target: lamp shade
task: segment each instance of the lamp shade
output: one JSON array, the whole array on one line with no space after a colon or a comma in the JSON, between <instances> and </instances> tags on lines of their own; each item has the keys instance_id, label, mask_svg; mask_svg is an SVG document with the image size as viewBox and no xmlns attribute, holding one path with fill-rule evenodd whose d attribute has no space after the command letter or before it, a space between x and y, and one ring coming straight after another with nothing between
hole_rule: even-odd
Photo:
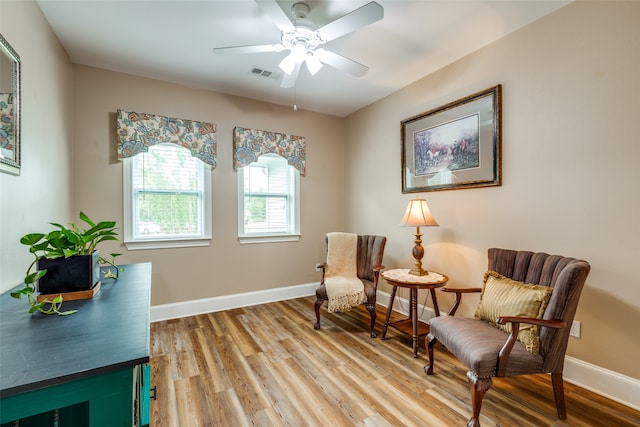
<instances>
[{"instance_id":1,"label":"lamp shade","mask_svg":"<svg viewBox=\"0 0 640 427\"><path fill-rule=\"evenodd\" d=\"M417 198L418 199L410 200L405 213L401 221L401 226L412 226L416 227L423 226L437 226L439 225L431 214L426 200Z\"/></svg>"}]
</instances>

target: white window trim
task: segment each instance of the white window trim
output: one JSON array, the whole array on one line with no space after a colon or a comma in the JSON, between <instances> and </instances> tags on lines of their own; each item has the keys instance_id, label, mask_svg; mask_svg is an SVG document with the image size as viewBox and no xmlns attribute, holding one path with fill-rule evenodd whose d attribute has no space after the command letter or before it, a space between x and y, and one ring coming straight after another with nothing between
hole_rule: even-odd
<instances>
[{"instance_id":1,"label":"white window trim","mask_svg":"<svg viewBox=\"0 0 640 427\"><path fill-rule=\"evenodd\" d=\"M294 215L293 222L294 233L258 233L248 234L244 233L244 173L245 167L238 168L237 172L238 180L237 184L238 194L237 201L238 199L238 239L239 243L244 244L270 243L283 242L290 242L299 241L301 237L300 228L300 172L290 166L293 170L294 190Z\"/></svg>"},{"instance_id":2,"label":"white window trim","mask_svg":"<svg viewBox=\"0 0 640 427\"><path fill-rule=\"evenodd\" d=\"M133 170L133 158L126 158L122 160L123 166L123 197L124 219L123 224L124 228L123 239L125 246L128 250L139 250L209 246L212 239L212 225L211 168L207 165L203 163L203 205L204 209L203 216L203 237L185 238L150 237L133 239L133 185L132 180Z\"/></svg>"}]
</instances>

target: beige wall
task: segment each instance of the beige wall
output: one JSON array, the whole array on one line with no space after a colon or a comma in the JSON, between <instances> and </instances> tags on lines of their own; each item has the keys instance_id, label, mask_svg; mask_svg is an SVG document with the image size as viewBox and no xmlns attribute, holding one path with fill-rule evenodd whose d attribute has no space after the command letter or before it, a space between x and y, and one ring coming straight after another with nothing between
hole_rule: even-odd
<instances>
[{"instance_id":1,"label":"beige wall","mask_svg":"<svg viewBox=\"0 0 640 427\"><path fill-rule=\"evenodd\" d=\"M76 210L85 210L94 220L114 219L123 224L122 164L116 160L115 113L118 109L217 123L218 163L212 174L213 210L213 240L210 247L200 248L127 251L125 247L111 247L106 250L124 253L119 263L153 261L152 305L164 304L314 282L320 280L314 264L325 259L324 233L343 228L343 140L344 130L343 119L250 100L82 66L75 66L75 92L74 170L77 177L73 187ZM298 242L240 245L237 239L237 175L232 166L232 131L235 126L277 131L306 137L307 145L306 175L301 178L301 223L302 239Z\"/></svg>"},{"instance_id":2,"label":"beige wall","mask_svg":"<svg viewBox=\"0 0 640 427\"><path fill-rule=\"evenodd\" d=\"M32 257L27 248L19 243L20 236L32 232L50 230L49 221L70 222L71 195L70 186L72 175L71 169L72 119L72 67L66 54L48 25L36 3L32 1L11 1L1 0L0 5L0 31L21 58L22 84L22 167L20 177L0 173L0 293L21 283Z\"/></svg>"},{"instance_id":3,"label":"beige wall","mask_svg":"<svg viewBox=\"0 0 640 427\"><path fill-rule=\"evenodd\" d=\"M640 114L640 2L581 2L570 5L350 116L346 121L346 228L359 232L379 232L389 236L385 259L387 267L410 266L413 231L398 225L411 194L401 194L399 121L500 83L503 87L503 183L502 187L423 193L441 227L424 229L425 266L449 275L451 284L466 287L481 286L482 273L486 270L486 250L492 246L554 253L586 259L593 265L576 317L582 324L582 339L570 338L569 356L639 379L640 371L635 355L640 354L640 336L637 329L640 322L640 222L637 215L640 208L640 138L637 125ZM468 298L462 312L472 314L478 298ZM443 295L441 305L448 301Z\"/></svg>"},{"instance_id":4,"label":"beige wall","mask_svg":"<svg viewBox=\"0 0 640 427\"><path fill-rule=\"evenodd\" d=\"M114 246L107 250L124 252L123 262L153 261L154 269L153 305L312 282L318 279L312 264L324 258L323 233L334 230L387 234L389 238L384 263L391 268L411 263L412 230L397 226L411 194L401 195L399 121L496 84L503 84L503 163L504 182L501 187L420 194L427 197L441 227L424 229L425 266L449 274L452 285L477 286L486 265L486 249L493 246L544 251L588 259L593 267L576 317L583 325L582 339L571 339L569 355L635 378L640 376L634 356L640 349L636 326L639 322L640 276L638 272L640 224L637 220L640 146L637 129L640 60L638 51L640 8L639 2L581 2L569 6L360 111L344 120L155 81L70 64L34 1L0 1L0 6L0 31L21 56L23 64L23 170L19 178L0 173L0 291L4 291L20 283L30 257L18 242L19 236L45 226L49 220L70 221L81 208L97 219L115 219L122 224L122 168L115 158L114 112L120 108L218 123L218 166L213 173L213 244L205 249L130 251ZM231 130L236 125L300 134L308 138L308 173L302 180L302 241L295 243L239 245L236 236L236 181L231 162ZM476 301L471 297L462 310L469 315Z\"/></svg>"}]
</instances>

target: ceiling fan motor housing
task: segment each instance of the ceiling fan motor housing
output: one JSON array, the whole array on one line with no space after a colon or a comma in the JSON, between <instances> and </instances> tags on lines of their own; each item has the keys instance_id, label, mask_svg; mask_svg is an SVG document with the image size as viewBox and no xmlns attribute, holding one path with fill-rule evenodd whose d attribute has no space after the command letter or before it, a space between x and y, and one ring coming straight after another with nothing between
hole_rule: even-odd
<instances>
[{"instance_id":1,"label":"ceiling fan motor housing","mask_svg":"<svg viewBox=\"0 0 640 427\"><path fill-rule=\"evenodd\" d=\"M297 45L301 45L308 51L312 51L324 42L315 31L309 29L301 26L296 26L296 30L292 32L282 33L282 43L285 49L290 49Z\"/></svg>"},{"instance_id":2,"label":"ceiling fan motor housing","mask_svg":"<svg viewBox=\"0 0 640 427\"><path fill-rule=\"evenodd\" d=\"M293 17L292 23L295 27L294 31L287 32L283 31L281 39L283 45L285 49L291 49L296 46L300 45L305 48L305 51L312 51L320 45L326 42L321 38L316 31L317 27L311 20L306 19L311 8L305 3L299 2L292 5L291 10Z\"/></svg>"}]
</instances>

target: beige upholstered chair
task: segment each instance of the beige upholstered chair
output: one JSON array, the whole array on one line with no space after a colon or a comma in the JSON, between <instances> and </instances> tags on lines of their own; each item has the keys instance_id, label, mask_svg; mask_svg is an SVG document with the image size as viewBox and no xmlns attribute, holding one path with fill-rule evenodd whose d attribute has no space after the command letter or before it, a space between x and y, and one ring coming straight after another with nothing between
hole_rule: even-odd
<instances>
[{"instance_id":1,"label":"beige upholstered chair","mask_svg":"<svg viewBox=\"0 0 640 427\"><path fill-rule=\"evenodd\" d=\"M382 236L368 235L357 235L357 265L356 265L357 277L362 281L367 299L366 303L366 308L370 314L371 319L370 328L370 336L375 339L376 336L374 329L376 317L376 298L377 286L380 272L384 267L382 264L384 249L386 242L386 237ZM313 329L320 330L320 309L324 302L328 300L325 284L325 273L328 266L326 262L321 264L317 264L316 268L321 269L322 273L322 278L319 286L316 290L316 300L314 306L316 317L316 322Z\"/></svg>"},{"instance_id":2,"label":"beige upholstered chair","mask_svg":"<svg viewBox=\"0 0 640 427\"><path fill-rule=\"evenodd\" d=\"M462 293L479 292L481 288L465 289L442 288L446 292L455 292L456 300L448 316L438 317L430 320L430 332L425 341L429 357L429 365L425 366L425 372L429 375L433 374L434 364L434 345L438 340L464 364L469 368L467 375L470 384L473 414L467 426L478 426L482 401L486 391L492 387L492 376L503 377L528 374L550 373L552 382L558 417L566 420L566 407L564 395L562 372L569 334L583 286L591 267L586 261L549 254L493 248L488 250L488 269L509 279L528 284L534 284L552 288L546 308L541 304L539 319L510 316L499 316L496 323L500 325L512 324L510 335L487 322L474 318L462 318L453 316L459 304ZM539 341L538 351L535 355L519 340L518 331L528 325L537 325ZM481 298L480 306L489 304L484 298L491 299L488 282Z\"/></svg>"}]
</instances>

